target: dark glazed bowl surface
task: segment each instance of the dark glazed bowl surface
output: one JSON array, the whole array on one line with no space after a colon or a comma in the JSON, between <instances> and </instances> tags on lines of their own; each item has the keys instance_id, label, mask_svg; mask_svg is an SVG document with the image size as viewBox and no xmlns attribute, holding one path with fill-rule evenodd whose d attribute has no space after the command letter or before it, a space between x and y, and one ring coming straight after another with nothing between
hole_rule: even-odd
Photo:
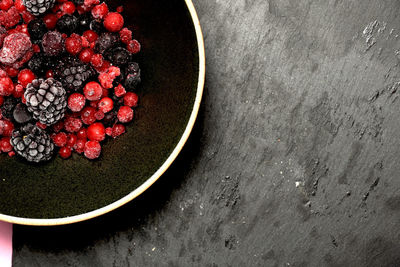
<instances>
[{"instance_id":1,"label":"dark glazed bowl surface","mask_svg":"<svg viewBox=\"0 0 400 267\"><path fill-rule=\"evenodd\" d=\"M140 98L140 104L135 113L135 120L128 128L128 133L117 139L107 141L104 146L101 158L96 161L90 161L75 153L71 160L63 160L57 157L49 163L38 165L30 164L20 159L0 155L0 214L19 218L42 219L62 218L80 215L100 209L125 197L143 184L158 171L177 146L188 125L189 120L193 112L198 91L199 76L199 51L194 23L186 3L182 0L161 1L157 0L132 0L128 1L108 1L110 6L124 5L125 24L133 27L134 38L141 42L142 50L135 60L140 64L142 72L142 83L138 91Z\"/></svg>"}]
</instances>

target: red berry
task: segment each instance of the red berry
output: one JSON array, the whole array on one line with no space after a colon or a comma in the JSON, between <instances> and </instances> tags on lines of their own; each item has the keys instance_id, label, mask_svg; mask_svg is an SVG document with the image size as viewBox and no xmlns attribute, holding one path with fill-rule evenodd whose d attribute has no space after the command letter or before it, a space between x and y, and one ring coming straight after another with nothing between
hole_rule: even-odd
<instances>
[{"instance_id":1,"label":"red berry","mask_svg":"<svg viewBox=\"0 0 400 267\"><path fill-rule=\"evenodd\" d=\"M85 37L88 41L88 42L92 43L96 42L96 41L98 38L98 34L95 32L91 30L88 30L83 33L83 37Z\"/></svg>"},{"instance_id":2,"label":"red berry","mask_svg":"<svg viewBox=\"0 0 400 267\"><path fill-rule=\"evenodd\" d=\"M94 51L93 50L89 48L86 48L82 50L79 56L79 58L82 62L87 63L89 63L90 62L93 55L94 55Z\"/></svg>"},{"instance_id":3,"label":"red berry","mask_svg":"<svg viewBox=\"0 0 400 267\"><path fill-rule=\"evenodd\" d=\"M122 13L124 9L123 10L123 6L118 6L116 9L116 10L118 13Z\"/></svg>"},{"instance_id":4,"label":"red berry","mask_svg":"<svg viewBox=\"0 0 400 267\"><path fill-rule=\"evenodd\" d=\"M4 97L2 96L0 96L0 106L2 106L4 102Z\"/></svg>"},{"instance_id":5,"label":"red berry","mask_svg":"<svg viewBox=\"0 0 400 267\"><path fill-rule=\"evenodd\" d=\"M21 98L23 96L24 92L24 87L22 85L18 84L15 87L15 88L12 94L15 98Z\"/></svg>"},{"instance_id":6,"label":"red berry","mask_svg":"<svg viewBox=\"0 0 400 267\"><path fill-rule=\"evenodd\" d=\"M78 118L68 117L65 121L65 127L66 131L71 132L78 132L82 126L82 121Z\"/></svg>"},{"instance_id":7,"label":"red berry","mask_svg":"<svg viewBox=\"0 0 400 267\"><path fill-rule=\"evenodd\" d=\"M2 131L3 132L2 135L5 136L11 136L12 133L14 129L14 125L13 123L9 121L3 120L4 121L0 121L0 135Z\"/></svg>"},{"instance_id":8,"label":"red berry","mask_svg":"<svg viewBox=\"0 0 400 267\"><path fill-rule=\"evenodd\" d=\"M126 106L122 106L119 110L117 114L118 120L123 123L126 123L132 121L133 117L134 114L132 109L130 107Z\"/></svg>"},{"instance_id":9,"label":"red berry","mask_svg":"<svg viewBox=\"0 0 400 267\"><path fill-rule=\"evenodd\" d=\"M1 1L0 2L0 9L3 10L7 10L13 6L14 2L13 4L13 0L3 0Z\"/></svg>"},{"instance_id":10,"label":"red berry","mask_svg":"<svg viewBox=\"0 0 400 267\"><path fill-rule=\"evenodd\" d=\"M103 56L100 54L96 54L92 56L91 63L95 68L99 68L103 65L104 61Z\"/></svg>"},{"instance_id":11,"label":"red berry","mask_svg":"<svg viewBox=\"0 0 400 267\"><path fill-rule=\"evenodd\" d=\"M99 142L95 141L88 141L85 145L84 151L84 155L89 159L95 159L99 157L101 153L101 146Z\"/></svg>"},{"instance_id":12,"label":"red berry","mask_svg":"<svg viewBox=\"0 0 400 267\"><path fill-rule=\"evenodd\" d=\"M95 114L95 116L96 120L100 121L100 120L104 119L105 115L101 110L98 110Z\"/></svg>"},{"instance_id":13,"label":"red berry","mask_svg":"<svg viewBox=\"0 0 400 267\"><path fill-rule=\"evenodd\" d=\"M48 14L43 17L45 18L43 18L47 28L50 30L55 29L58 19L56 15L51 13Z\"/></svg>"},{"instance_id":14,"label":"red berry","mask_svg":"<svg viewBox=\"0 0 400 267\"><path fill-rule=\"evenodd\" d=\"M18 80L20 84L24 87L25 87L29 84L35 79L35 75L34 74L31 70L27 69L23 69L25 70L21 70L18 75Z\"/></svg>"},{"instance_id":15,"label":"red berry","mask_svg":"<svg viewBox=\"0 0 400 267\"><path fill-rule=\"evenodd\" d=\"M47 125L44 124L40 122L36 122L36 126L40 128L40 129L44 129L43 130L47 128Z\"/></svg>"},{"instance_id":16,"label":"red berry","mask_svg":"<svg viewBox=\"0 0 400 267\"><path fill-rule=\"evenodd\" d=\"M57 123L53 125L53 128L54 132L58 133L59 132L64 128L64 122L62 121L61 121L57 122Z\"/></svg>"},{"instance_id":17,"label":"red berry","mask_svg":"<svg viewBox=\"0 0 400 267\"><path fill-rule=\"evenodd\" d=\"M98 104L98 108L104 113L106 113L112 110L114 106L114 103L112 99L108 97L103 97Z\"/></svg>"},{"instance_id":18,"label":"red berry","mask_svg":"<svg viewBox=\"0 0 400 267\"><path fill-rule=\"evenodd\" d=\"M132 92L128 92L128 94L127 92L123 99L124 101L124 105L127 106L132 107L136 107L138 104L138 98L137 94L136 94Z\"/></svg>"},{"instance_id":19,"label":"red berry","mask_svg":"<svg viewBox=\"0 0 400 267\"><path fill-rule=\"evenodd\" d=\"M70 95L68 99L68 106L72 112L78 112L80 111L84 108L86 101L85 96L79 93L74 93Z\"/></svg>"},{"instance_id":20,"label":"red berry","mask_svg":"<svg viewBox=\"0 0 400 267\"><path fill-rule=\"evenodd\" d=\"M126 91L124 87L120 84L118 86L114 88L114 92L115 96L120 97L124 96L126 93Z\"/></svg>"},{"instance_id":21,"label":"red berry","mask_svg":"<svg viewBox=\"0 0 400 267\"><path fill-rule=\"evenodd\" d=\"M103 89L99 83L93 81L86 84L83 91L86 98L91 101L99 100L101 98L103 91Z\"/></svg>"},{"instance_id":22,"label":"red berry","mask_svg":"<svg viewBox=\"0 0 400 267\"><path fill-rule=\"evenodd\" d=\"M28 11L24 11L22 12L21 12L23 20L24 20L24 22L28 24L30 22L35 19L35 16L29 12Z\"/></svg>"},{"instance_id":23,"label":"red berry","mask_svg":"<svg viewBox=\"0 0 400 267\"><path fill-rule=\"evenodd\" d=\"M75 151L80 154L83 153L85 147L86 141L87 140L79 139L78 139L73 148L74 148Z\"/></svg>"},{"instance_id":24,"label":"red berry","mask_svg":"<svg viewBox=\"0 0 400 267\"><path fill-rule=\"evenodd\" d=\"M78 139L76 135L72 134L68 134L66 146L70 148L73 148L76 143Z\"/></svg>"},{"instance_id":25,"label":"red berry","mask_svg":"<svg viewBox=\"0 0 400 267\"><path fill-rule=\"evenodd\" d=\"M75 12L76 8L74 3L70 1L66 1L68 2L63 3L61 9L65 14L69 14L71 15Z\"/></svg>"},{"instance_id":26,"label":"red berry","mask_svg":"<svg viewBox=\"0 0 400 267\"><path fill-rule=\"evenodd\" d=\"M72 151L70 147L62 147L59 151L59 155L64 159L66 159L70 157L72 153Z\"/></svg>"},{"instance_id":27,"label":"red berry","mask_svg":"<svg viewBox=\"0 0 400 267\"><path fill-rule=\"evenodd\" d=\"M0 150L3 152L7 153L12 151L13 149L13 148L10 142L10 137L3 137L2 139L1 137L0 144Z\"/></svg>"},{"instance_id":28,"label":"red berry","mask_svg":"<svg viewBox=\"0 0 400 267\"><path fill-rule=\"evenodd\" d=\"M116 12L111 12L106 16L104 21L104 25L107 30L111 32L117 32L121 30L124 24L124 20L121 14L120 14Z\"/></svg>"},{"instance_id":29,"label":"red berry","mask_svg":"<svg viewBox=\"0 0 400 267\"><path fill-rule=\"evenodd\" d=\"M83 48L87 48L90 47L90 43L89 42L85 37L81 36L82 46Z\"/></svg>"},{"instance_id":30,"label":"red berry","mask_svg":"<svg viewBox=\"0 0 400 267\"><path fill-rule=\"evenodd\" d=\"M67 141L67 134L63 132L61 132L52 136L52 139L55 145L59 147L64 147L66 145Z\"/></svg>"},{"instance_id":31,"label":"red berry","mask_svg":"<svg viewBox=\"0 0 400 267\"><path fill-rule=\"evenodd\" d=\"M82 40L80 36L76 34L72 34L69 38L66 39L65 44L66 51L73 55L77 55L82 49Z\"/></svg>"},{"instance_id":32,"label":"red berry","mask_svg":"<svg viewBox=\"0 0 400 267\"><path fill-rule=\"evenodd\" d=\"M8 154L9 157L11 157L15 156L15 152L14 151L10 151Z\"/></svg>"},{"instance_id":33,"label":"red berry","mask_svg":"<svg viewBox=\"0 0 400 267\"><path fill-rule=\"evenodd\" d=\"M96 120L95 116L96 110L94 107L86 107L82 110L81 114L81 118L84 124L89 125L95 122Z\"/></svg>"},{"instance_id":34,"label":"red berry","mask_svg":"<svg viewBox=\"0 0 400 267\"><path fill-rule=\"evenodd\" d=\"M129 42L127 46L127 50L133 54L137 54L139 51L140 53L141 47L140 43L136 40L132 40L130 41Z\"/></svg>"},{"instance_id":35,"label":"red berry","mask_svg":"<svg viewBox=\"0 0 400 267\"><path fill-rule=\"evenodd\" d=\"M126 129L124 125L120 124L115 124L112 129L112 135L110 135L114 138L115 138L123 134L124 132L125 134Z\"/></svg>"},{"instance_id":36,"label":"red berry","mask_svg":"<svg viewBox=\"0 0 400 267\"><path fill-rule=\"evenodd\" d=\"M79 139L86 140L87 138L87 132L85 128L80 129L77 133L77 138Z\"/></svg>"},{"instance_id":37,"label":"red berry","mask_svg":"<svg viewBox=\"0 0 400 267\"><path fill-rule=\"evenodd\" d=\"M127 28L123 28L119 33L121 40L123 43L128 44L132 39L132 31L131 31Z\"/></svg>"},{"instance_id":38,"label":"red berry","mask_svg":"<svg viewBox=\"0 0 400 267\"><path fill-rule=\"evenodd\" d=\"M0 95L4 96L8 96L12 94L14 90L14 86L12 81L11 79L7 77L2 77L4 78L0 78Z\"/></svg>"},{"instance_id":39,"label":"red berry","mask_svg":"<svg viewBox=\"0 0 400 267\"><path fill-rule=\"evenodd\" d=\"M89 140L94 141L103 141L105 138L105 128L103 124L99 122L95 123L94 123L88 127L87 132L87 136Z\"/></svg>"},{"instance_id":40,"label":"red berry","mask_svg":"<svg viewBox=\"0 0 400 267\"><path fill-rule=\"evenodd\" d=\"M93 17L96 19L103 19L108 13L108 8L107 4L103 3L99 4L101 5L96 5L92 10L91 12Z\"/></svg>"},{"instance_id":41,"label":"red berry","mask_svg":"<svg viewBox=\"0 0 400 267\"><path fill-rule=\"evenodd\" d=\"M18 75L19 71L20 70L10 67L6 66L5 69L6 72L8 76L12 77L16 77Z\"/></svg>"},{"instance_id":42,"label":"red berry","mask_svg":"<svg viewBox=\"0 0 400 267\"><path fill-rule=\"evenodd\" d=\"M111 127L107 127L105 131L106 133L106 135L111 136L112 136L112 128Z\"/></svg>"}]
</instances>

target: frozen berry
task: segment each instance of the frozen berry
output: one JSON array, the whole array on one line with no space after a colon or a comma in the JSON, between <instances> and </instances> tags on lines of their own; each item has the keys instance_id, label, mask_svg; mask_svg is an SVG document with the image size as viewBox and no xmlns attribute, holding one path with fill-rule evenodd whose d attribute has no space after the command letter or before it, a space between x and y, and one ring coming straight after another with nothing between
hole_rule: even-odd
<instances>
[{"instance_id":1,"label":"frozen berry","mask_svg":"<svg viewBox=\"0 0 400 267\"><path fill-rule=\"evenodd\" d=\"M63 132L61 132L52 136L52 139L54 143L57 147L64 147L66 145L67 141L67 134Z\"/></svg>"},{"instance_id":2,"label":"frozen berry","mask_svg":"<svg viewBox=\"0 0 400 267\"><path fill-rule=\"evenodd\" d=\"M103 141L105 138L105 128L103 124L99 122L95 123L94 123L88 127L87 132L87 136L89 140L94 141Z\"/></svg>"},{"instance_id":3,"label":"frozen berry","mask_svg":"<svg viewBox=\"0 0 400 267\"><path fill-rule=\"evenodd\" d=\"M75 151L80 154L84 152L85 144L86 144L86 140L80 139L78 139L73 148L74 148Z\"/></svg>"},{"instance_id":4,"label":"frozen berry","mask_svg":"<svg viewBox=\"0 0 400 267\"><path fill-rule=\"evenodd\" d=\"M117 47L106 52L106 58L112 63L117 66L122 66L127 64L130 60L131 55L129 51L126 49L122 47Z\"/></svg>"},{"instance_id":5,"label":"frozen berry","mask_svg":"<svg viewBox=\"0 0 400 267\"><path fill-rule=\"evenodd\" d=\"M68 106L70 110L74 112L78 112L80 111L84 108L86 101L85 96L79 93L74 93L68 97Z\"/></svg>"},{"instance_id":6,"label":"frozen berry","mask_svg":"<svg viewBox=\"0 0 400 267\"><path fill-rule=\"evenodd\" d=\"M133 40L129 41L129 42L127 46L128 51L132 53L133 54L137 54L139 51L140 53L141 47L140 43L136 40Z\"/></svg>"},{"instance_id":7,"label":"frozen berry","mask_svg":"<svg viewBox=\"0 0 400 267\"><path fill-rule=\"evenodd\" d=\"M108 13L108 8L107 4L103 3L97 5L92 9L91 13L94 19L103 19Z\"/></svg>"},{"instance_id":8,"label":"frozen berry","mask_svg":"<svg viewBox=\"0 0 400 267\"><path fill-rule=\"evenodd\" d=\"M120 14L116 12L111 12L106 16L104 21L104 25L107 30L111 32L117 32L121 30L124 24L124 20L121 14Z\"/></svg>"},{"instance_id":9,"label":"frozen berry","mask_svg":"<svg viewBox=\"0 0 400 267\"><path fill-rule=\"evenodd\" d=\"M91 60L91 64L96 68L100 68L103 64L104 63L103 56L100 54L96 54L92 56Z\"/></svg>"},{"instance_id":10,"label":"frozen berry","mask_svg":"<svg viewBox=\"0 0 400 267\"><path fill-rule=\"evenodd\" d=\"M101 153L101 146L99 142L95 141L88 141L85 145L84 151L84 155L89 159L95 159L99 157Z\"/></svg>"},{"instance_id":11,"label":"frozen berry","mask_svg":"<svg viewBox=\"0 0 400 267\"><path fill-rule=\"evenodd\" d=\"M124 87L120 84L118 86L114 88L114 95L117 97L121 97L125 95L126 93L126 91Z\"/></svg>"},{"instance_id":12,"label":"frozen berry","mask_svg":"<svg viewBox=\"0 0 400 267\"><path fill-rule=\"evenodd\" d=\"M64 43L65 41L60 32L56 31L51 31L46 33L43 37L42 43L43 51L46 55L51 56L56 56L63 52L65 48Z\"/></svg>"},{"instance_id":13,"label":"frozen berry","mask_svg":"<svg viewBox=\"0 0 400 267\"><path fill-rule=\"evenodd\" d=\"M75 12L76 8L74 3L70 1L69 1L62 3L61 9L65 14L69 14L71 15Z\"/></svg>"},{"instance_id":14,"label":"frozen berry","mask_svg":"<svg viewBox=\"0 0 400 267\"><path fill-rule=\"evenodd\" d=\"M46 14L43 19L45 24L47 28L47 29L51 30L55 29L58 19L57 16L51 13L47 14Z\"/></svg>"},{"instance_id":15,"label":"frozen berry","mask_svg":"<svg viewBox=\"0 0 400 267\"><path fill-rule=\"evenodd\" d=\"M88 30L83 33L83 37L84 37L91 43L96 42L96 41L98 38L98 34L95 32L91 30Z\"/></svg>"},{"instance_id":16,"label":"frozen berry","mask_svg":"<svg viewBox=\"0 0 400 267\"><path fill-rule=\"evenodd\" d=\"M96 53L103 53L107 50L113 47L119 43L120 41L120 37L118 33L105 32L100 35L96 41L95 50Z\"/></svg>"},{"instance_id":17,"label":"frozen berry","mask_svg":"<svg viewBox=\"0 0 400 267\"><path fill-rule=\"evenodd\" d=\"M96 110L95 116L96 120L101 121L105 116L104 112L100 110L98 110L97 112Z\"/></svg>"},{"instance_id":18,"label":"frozen berry","mask_svg":"<svg viewBox=\"0 0 400 267\"><path fill-rule=\"evenodd\" d=\"M23 3L23 0L15 0L15 6L17 10L21 12L26 11L26 8Z\"/></svg>"},{"instance_id":19,"label":"frozen berry","mask_svg":"<svg viewBox=\"0 0 400 267\"><path fill-rule=\"evenodd\" d=\"M77 139L77 135L70 133L69 135L68 133L67 139L66 146L70 148L73 148L76 143L78 138Z\"/></svg>"},{"instance_id":20,"label":"frozen berry","mask_svg":"<svg viewBox=\"0 0 400 267\"><path fill-rule=\"evenodd\" d=\"M132 39L132 31L127 28L123 28L119 33L121 40L123 43L128 44Z\"/></svg>"},{"instance_id":21,"label":"frozen berry","mask_svg":"<svg viewBox=\"0 0 400 267\"><path fill-rule=\"evenodd\" d=\"M33 118L27 108L27 106L21 103L20 103L18 104L17 104L13 111L13 117L16 122L20 124L24 124L28 122Z\"/></svg>"},{"instance_id":22,"label":"frozen berry","mask_svg":"<svg viewBox=\"0 0 400 267\"><path fill-rule=\"evenodd\" d=\"M91 106L84 108L81 113L81 118L84 124L89 125L93 124L96 120L95 116L96 110L94 107L89 107Z\"/></svg>"},{"instance_id":23,"label":"frozen berry","mask_svg":"<svg viewBox=\"0 0 400 267\"><path fill-rule=\"evenodd\" d=\"M14 86L12 81L11 79L7 77L2 77L4 78L0 78L0 95L3 96L8 96L12 94L14 90Z\"/></svg>"},{"instance_id":24,"label":"frozen berry","mask_svg":"<svg viewBox=\"0 0 400 267\"><path fill-rule=\"evenodd\" d=\"M65 126L64 126L66 130L67 131L71 133L76 132L78 132L82 126L82 121L78 118L68 117L65 121Z\"/></svg>"},{"instance_id":25,"label":"frozen berry","mask_svg":"<svg viewBox=\"0 0 400 267\"><path fill-rule=\"evenodd\" d=\"M134 114L132 109L130 107L126 106L122 106L119 110L117 116L119 121L123 123L126 123L132 121L133 117Z\"/></svg>"},{"instance_id":26,"label":"frozen berry","mask_svg":"<svg viewBox=\"0 0 400 267\"><path fill-rule=\"evenodd\" d=\"M86 48L82 50L79 56L79 58L82 62L87 63L91 62L92 57L94 54L93 50L89 48Z\"/></svg>"},{"instance_id":27,"label":"frozen berry","mask_svg":"<svg viewBox=\"0 0 400 267\"><path fill-rule=\"evenodd\" d=\"M13 149L13 148L10 142L10 137L2 137L0 141L0 145L1 151L7 153L12 151Z\"/></svg>"},{"instance_id":28,"label":"frozen berry","mask_svg":"<svg viewBox=\"0 0 400 267\"><path fill-rule=\"evenodd\" d=\"M35 75L34 74L31 70L27 69L23 69L25 70L21 70L18 75L18 80L20 84L24 87L25 87L35 79Z\"/></svg>"},{"instance_id":29,"label":"frozen berry","mask_svg":"<svg viewBox=\"0 0 400 267\"><path fill-rule=\"evenodd\" d=\"M108 97L103 97L98 104L98 108L104 113L108 113L109 112L113 109L114 105L114 103L112 99Z\"/></svg>"},{"instance_id":30,"label":"frozen berry","mask_svg":"<svg viewBox=\"0 0 400 267\"><path fill-rule=\"evenodd\" d=\"M0 2L0 9L3 10L7 10L12 7L14 3L13 4L13 0L3 0L1 1Z\"/></svg>"},{"instance_id":31,"label":"frozen berry","mask_svg":"<svg viewBox=\"0 0 400 267\"><path fill-rule=\"evenodd\" d=\"M32 48L32 44L27 34L21 33L15 33L10 35L9 35L4 39L3 46L0 52L0 62L6 65L11 65L22 59Z\"/></svg>"},{"instance_id":32,"label":"frozen berry","mask_svg":"<svg viewBox=\"0 0 400 267\"><path fill-rule=\"evenodd\" d=\"M63 147L59 150L59 155L64 159L66 159L70 157L72 153L72 151L70 147L65 147L67 146Z\"/></svg>"},{"instance_id":33,"label":"frozen berry","mask_svg":"<svg viewBox=\"0 0 400 267\"><path fill-rule=\"evenodd\" d=\"M103 87L102 89L101 85L96 82L92 81L94 82L90 82L84 86L84 94L87 99L91 101L100 100L101 97L103 92Z\"/></svg>"},{"instance_id":34,"label":"frozen berry","mask_svg":"<svg viewBox=\"0 0 400 267\"><path fill-rule=\"evenodd\" d=\"M63 15L57 22L56 26L59 31L63 33L69 34L73 33L76 29L78 25L78 18L73 15L65 14L67 15Z\"/></svg>"},{"instance_id":35,"label":"frozen berry","mask_svg":"<svg viewBox=\"0 0 400 267\"><path fill-rule=\"evenodd\" d=\"M0 120L0 135L7 136L11 136L14 129L14 124L12 122L5 120Z\"/></svg>"},{"instance_id":36,"label":"frozen berry","mask_svg":"<svg viewBox=\"0 0 400 267\"><path fill-rule=\"evenodd\" d=\"M77 137L78 139L82 139L86 140L87 138L86 130L87 129L84 128L80 129L77 133Z\"/></svg>"},{"instance_id":37,"label":"frozen berry","mask_svg":"<svg viewBox=\"0 0 400 267\"><path fill-rule=\"evenodd\" d=\"M41 19L35 19L30 22L29 23L27 28L30 35L31 39L35 41L42 40L43 35L47 32L47 28L45 22Z\"/></svg>"},{"instance_id":38,"label":"frozen berry","mask_svg":"<svg viewBox=\"0 0 400 267\"><path fill-rule=\"evenodd\" d=\"M65 45L67 52L68 52L73 55L77 55L82 49L82 40L80 36L76 34L72 34L70 37L65 40Z\"/></svg>"},{"instance_id":39,"label":"frozen berry","mask_svg":"<svg viewBox=\"0 0 400 267\"><path fill-rule=\"evenodd\" d=\"M132 92L127 92L129 93L126 93L123 99L124 101L124 105L127 106L132 107L136 107L138 104L138 98L137 94L136 94Z\"/></svg>"},{"instance_id":40,"label":"frozen berry","mask_svg":"<svg viewBox=\"0 0 400 267\"><path fill-rule=\"evenodd\" d=\"M123 134L124 132L125 134L126 129L124 125L120 124L115 124L112 128L112 132L111 136L114 138L115 138Z\"/></svg>"}]
</instances>

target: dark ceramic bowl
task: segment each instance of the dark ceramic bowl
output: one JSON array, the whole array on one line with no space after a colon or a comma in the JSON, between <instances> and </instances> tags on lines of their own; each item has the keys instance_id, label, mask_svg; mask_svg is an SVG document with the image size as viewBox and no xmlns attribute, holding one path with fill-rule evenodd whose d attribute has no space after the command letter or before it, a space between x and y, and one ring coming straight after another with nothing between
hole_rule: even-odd
<instances>
[{"instance_id":1,"label":"dark ceramic bowl","mask_svg":"<svg viewBox=\"0 0 400 267\"><path fill-rule=\"evenodd\" d=\"M142 84L139 90L140 105L135 114L135 121L128 127L128 133L105 144L101 158L94 162L75 154L71 160L63 160L58 157L49 163L38 165L29 164L25 161L0 155L0 220L19 224L36 225L57 225L78 222L104 214L125 204L139 195L155 182L165 171L175 159L189 136L197 115L203 91L205 68L204 46L199 22L191 0L171 0L167 1L157 0L108 1L111 6L125 5L126 25L133 25L135 38L142 43L142 51L136 60L140 63L142 71Z\"/></svg>"}]
</instances>

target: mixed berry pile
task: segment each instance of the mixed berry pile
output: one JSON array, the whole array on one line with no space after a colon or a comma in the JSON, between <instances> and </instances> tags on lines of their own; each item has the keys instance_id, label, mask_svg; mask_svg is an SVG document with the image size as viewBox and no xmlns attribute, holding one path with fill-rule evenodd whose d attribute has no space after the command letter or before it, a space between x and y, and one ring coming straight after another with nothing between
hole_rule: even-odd
<instances>
[{"instance_id":1,"label":"mixed berry pile","mask_svg":"<svg viewBox=\"0 0 400 267\"><path fill-rule=\"evenodd\" d=\"M119 6L115 12L110 11L106 3L99 0L0 0L0 153L6 153L10 156L18 155L31 162L40 162L50 160L58 150L58 154L65 159L69 158L74 151L90 159L96 159L101 155L101 143L108 138L115 138L126 132L125 125L133 120L135 108L138 104L138 95L134 92L140 81L140 69L138 63L134 62L134 57L140 50L140 43L132 37L132 31L124 26L123 8Z\"/></svg>"}]
</instances>

